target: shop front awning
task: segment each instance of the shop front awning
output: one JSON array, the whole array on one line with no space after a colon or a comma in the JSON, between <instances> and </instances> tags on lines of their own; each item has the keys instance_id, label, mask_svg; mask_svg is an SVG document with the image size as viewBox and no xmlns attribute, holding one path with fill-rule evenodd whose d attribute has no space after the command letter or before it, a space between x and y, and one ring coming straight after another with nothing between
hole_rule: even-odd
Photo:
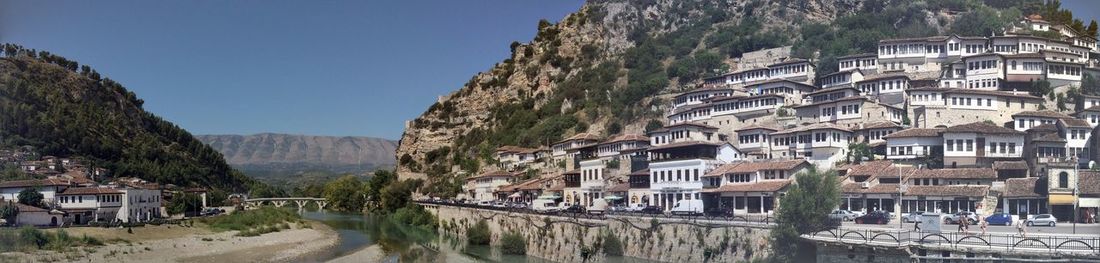
<instances>
[{"instance_id":1,"label":"shop front awning","mask_svg":"<svg viewBox=\"0 0 1100 263\"><path fill-rule=\"evenodd\" d=\"M1100 207L1100 197L1087 198L1083 197L1079 199L1079 207L1089 207L1096 208Z\"/></svg>"},{"instance_id":2,"label":"shop front awning","mask_svg":"<svg viewBox=\"0 0 1100 263\"><path fill-rule=\"evenodd\" d=\"M1072 195L1066 194L1050 194L1048 198L1049 205L1073 205L1076 198Z\"/></svg>"}]
</instances>

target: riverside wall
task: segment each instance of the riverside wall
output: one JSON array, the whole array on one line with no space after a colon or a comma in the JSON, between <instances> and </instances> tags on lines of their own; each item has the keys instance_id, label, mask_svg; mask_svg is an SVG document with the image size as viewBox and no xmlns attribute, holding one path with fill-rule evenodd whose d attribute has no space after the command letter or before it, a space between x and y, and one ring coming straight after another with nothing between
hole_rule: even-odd
<instances>
[{"instance_id":1,"label":"riverside wall","mask_svg":"<svg viewBox=\"0 0 1100 263\"><path fill-rule=\"evenodd\" d=\"M492 233L491 245L500 246L500 238L504 233L515 232L524 235L528 255L559 262L604 262L608 256L602 245L609 239L619 239L622 245L623 256L666 262L724 262L743 261L766 257L769 252L767 239L768 229L758 226L749 225L710 223L691 220L662 218L624 217L613 216L602 219L588 219L488 210L464 207L424 204L426 208L437 216L440 224L439 232L464 237L467 229L481 220L486 221Z\"/></svg>"}]
</instances>

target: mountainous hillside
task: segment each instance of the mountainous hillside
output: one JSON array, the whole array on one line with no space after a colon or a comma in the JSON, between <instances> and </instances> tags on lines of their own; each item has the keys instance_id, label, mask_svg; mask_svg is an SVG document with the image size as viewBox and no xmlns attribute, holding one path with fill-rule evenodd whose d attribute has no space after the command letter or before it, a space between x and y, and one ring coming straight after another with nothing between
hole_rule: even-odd
<instances>
[{"instance_id":1,"label":"mountainous hillside","mask_svg":"<svg viewBox=\"0 0 1100 263\"><path fill-rule=\"evenodd\" d=\"M402 178L427 178L433 192L455 192L465 175L481 172L492 164L491 151L502 145L533 147L543 146L583 131L605 136L622 133L644 133L645 129L662 126L670 99L676 94L693 88L700 78L749 67L736 59L744 53L763 49L790 46L790 58L807 58L815 63L818 76L835 72L837 68L836 58L845 55L874 52L879 39L929 36L941 34L982 35L1003 31L1004 26L1028 13L1042 11L1040 1L979 1L957 0L899 1L827 0L684 1L664 0L637 1L618 0L593 0L555 24L543 20L537 27L537 36L528 43L511 43L512 55L490 69L473 77L457 91L442 97L421 115L408 124L397 149L398 172Z\"/></svg>"},{"instance_id":2,"label":"mountainous hillside","mask_svg":"<svg viewBox=\"0 0 1100 263\"><path fill-rule=\"evenodd\" d=\"M251 135L200 135L195 137L222 154L230 165L246 171L286 171L290 172L320 170L340 173L345 172L363 172L381 168L391 169L397 161L394 155L397 141L368 137L356 137L314 136L264 133Z\"/></svg>"},{"instance_id":3,"label":"mountainous hillside","mask_svg":"<svg viewBox=\"0 0 1100 263\"><path fill-rule=\"evenodd\" d=\"M65 156L77 156L89 159L94 166L108 168L113 177L136 177L155 182L190 187L207 187L232 193L252 190L255 195L271 195L267 186L245 176L229 166L218 152L197 140L185 130L142 109L144 102L117 82L102 76L91 68L44 51L39 52L14 45L5 45L0 63L0 146L34 146L42 155Z\"/></svg>"}]
</instances>

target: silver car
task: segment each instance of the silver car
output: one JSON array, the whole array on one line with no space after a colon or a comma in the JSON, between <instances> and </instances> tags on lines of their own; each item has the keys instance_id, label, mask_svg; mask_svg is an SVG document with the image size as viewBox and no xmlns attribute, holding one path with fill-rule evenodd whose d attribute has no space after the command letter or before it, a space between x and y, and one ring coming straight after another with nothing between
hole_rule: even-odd
<instances>
[{"instance_id":1,"label":"silver car","mask_svg":"<svg viewBox=\"0 0 1100 263\"><path fill-rule=\"evenodd\" d=\"M1025 221L1027 226L1046 226L1055 227L1056 225L1057 218L1050 214L1041 214Z\"/></svg>"},{"instance_id":2,"label":"silver car","mask_svg":"<svg viewBox=\"0 0 1100 263\"><path fill-rule=\"evenodd\" d=\"M829 214L829 218L835 220L850 221L859 216L857 214L847 210L840 210L838 209Z\"/></svg>"},{"instance_id":3,"label":"silver car","mask_svg":"<svg viewBox=\"0 0 1100 263\"><path fill-rule=\"evenodd\" d=\"M908 213L904 214L902 218L904 223L909 223L914 222L921 221L922 215L926 212L924 211L915 211Z\"/></svg>"}]
</instances>

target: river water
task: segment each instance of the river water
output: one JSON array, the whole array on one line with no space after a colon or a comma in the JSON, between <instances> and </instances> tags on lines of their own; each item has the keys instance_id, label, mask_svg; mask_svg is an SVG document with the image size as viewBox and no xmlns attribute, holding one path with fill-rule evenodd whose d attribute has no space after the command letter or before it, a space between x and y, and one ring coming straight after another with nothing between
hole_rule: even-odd
<instances>
[{"instance_id":1,"label":"river water","mask_svg":"<svg viewBox=\"0 0 1100 263\"><path fill-rule=\"evenodd\" d=\"M379 216L308 211L301 213L304 218L322 222L334 229L339 235L339 242L335 249L318 260L323 261L351 254L377 244L386 254L385 262L515 262L548 263L552 261L530 256L503 255L498 247L467 245L465 241L448 235L438 235L431 231L398 222ZM604 262L644 263L653 261L626 257L608 257Z\"/></svg>"}]
</instances>

